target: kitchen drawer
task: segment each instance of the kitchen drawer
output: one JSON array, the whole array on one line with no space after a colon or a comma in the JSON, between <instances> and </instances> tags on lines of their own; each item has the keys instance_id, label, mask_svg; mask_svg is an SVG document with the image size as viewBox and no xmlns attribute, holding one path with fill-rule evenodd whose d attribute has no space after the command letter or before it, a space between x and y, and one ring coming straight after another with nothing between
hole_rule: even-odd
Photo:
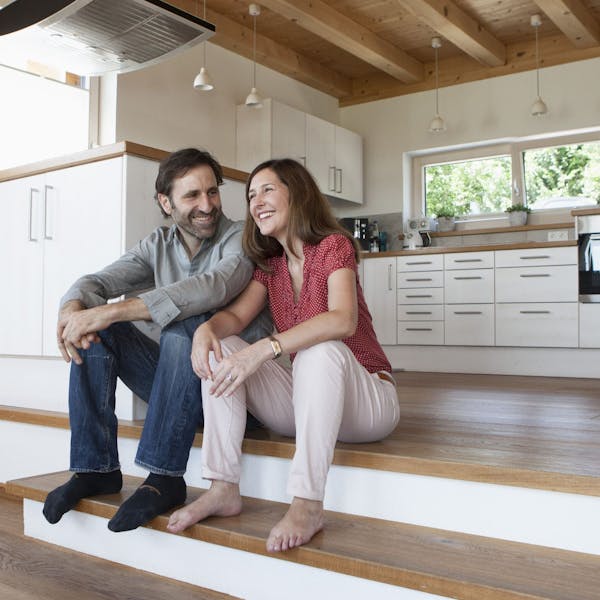
<instances>
[{"instance_id":1,"label":"kitchen drawer","mask_svg":"<svg viewBox=\"0 0 600 600\"><path fill-rule=\"evenodd\" d=\"M444 345L444 325L442 321L415 321L413 322L398 322L397 340L400 345Z\"/></svg>"},{"instance_id":2,"label":"kitchen drawer","mask_svg":"<svg viewBox=\"0 0 600 600\"><path fill-rule=\"evenodd\" d=\"M423 272L401 272L397 273L397 286L399 289L410 288L415 288L444 287L444 271L425 271Z\"/></svg>"},{"instance_id":3,"label":"kitchen drawer","mask_svg":"<svg viewBox=\"0 0 600 600\"><path fill-rule=\"evenodd\" d=\"M577 265L577 246L571 247L564 247L495 251L495 264L496 268L524 266L526 267L550 265Z\"/></svg>"},{"instance_id":4,"label":"kitchen drawer","mask_svg":"<svg viewBox=\"0 0 600 600\"><path fill-rule=\"evenodd\" d=\"M444 264L446 270L471 269L477 269L494 268L494 252L490 251L485 252L473 252L449 253L444 255Z\"/></svg>"},{"instance_id":5,"label":"kitchen drawer","mask_svg":"<svg viewBox=\"0 0 600 600\"><path fill-rule=\"evenodd\" d=\"M434 255L399 256L397 258L397 268L398 272L424 271L437 270L443 270L444 267L443 254L436 254Z\"/></svg>"},{"instance_id":6,"label":"kitchen drawer","mask_svg":"<svg viewBox=\"0 0 600 600\"><path fill-rule=\"evenodd\" d=\"M463 304L461 305L446 305L444 314L445 334L445 345L474 346L494 346L494 304Z\"/></svg>"},{"instance_id":7,"label":"kitchen drawer","mask_svg":"<svg viewBox=\"0 0 600 600\"><path fill-rule=\"evenodd\" d=\"M414 305L427 304L444 304L444 290L441 288L426 288L404 289L397 289L397 301L398 305L410 304Z\"/></svg>"},{"instance_id":8,"label":"kitchen drawer","mask_svg":"<svg viewBox=\"0 0 600 600\"><path fill-rule=\"evenodd\" d=\"M569 302L567 303L510 304L496 304L496 346L551 347L578 347L578 302Z\"/></svg>"},{"instance_id":9,"label":"kitchen drawer","mask_svg":"<svg viewBox=\"0 0 600 600\"><path fill-rule=\"evenodd\" d=\"M495 295L497 303L516 302L576 302L578 298L578 265L566 265L564 266L538 267L515 267L496 269L495 278Z\"/></svg>"},{"instance_id":10,"label":"kitchen drawer","mask_svg":"<svg viewBox=\"0 0 600 600\"><path fill-rule=\"evenodd\" d=\"M446 304L480 303L494 303L494 269L470 269L468 270L453 270L445 272L445 300Z\"/></svg>"},{"instance_id":11,"label":"kitchen drawer","mask_svg":"<svg viewBox=\"0 0 600 600\"><path fill-rule=\"evenodd\" d=\"M418 305L399 305L397 311L397 321L442 321L444 318L444 314L443 305L426 305L422 306Z\"/></svg>"}]
</instances>

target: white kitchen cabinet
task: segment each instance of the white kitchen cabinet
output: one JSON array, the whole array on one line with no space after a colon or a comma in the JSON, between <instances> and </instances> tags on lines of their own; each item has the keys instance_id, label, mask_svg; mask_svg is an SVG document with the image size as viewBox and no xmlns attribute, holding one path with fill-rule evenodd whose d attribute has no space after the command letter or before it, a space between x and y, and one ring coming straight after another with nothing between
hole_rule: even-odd
<instances>
[{"instance_id":1,"label":"white kitchen cabinet","mask_svg":"<svg viewBox=\"0 0 600 600\"><path fill-rule=\"evenodd\" d=\"M311 115L306 115L306 165L324 194L356 203L363 203L363 159L362 138L358 134Z\"/></svg>"},{"instance_id":2,"label":"white kitchen cabinet","mask_svg":"<svg viewBox=\"0 0 600 600\"><path fill-rule=\"evenodd\" d=\"M445 304L451 304L476 303L493 303L494 299L494 269L470 269L468 270L444 271L444 286Z\"/></svg>"},{"instance_id":3,"label":"white kitchen cabinet","mask_svg":"<svg viewBox=\"0 0 600 600\"><path fill-rule=\"evenodd\" d=\"M0 355L58 356L55 331L59 300L73 282L81 275L98 270L114 260L163 220L153 199L154 183L158 162L125 155L0 183L0 204L3 208L2 239L6 247L5 256L14 256L16 260L3 260L0 267L0 280L8 282L6 289L15 293L5 293L4 310L0 316Z\"/></svg>"},{"instance_id":4,"label":"white kitchen cabinet","mask_svg":"<svg viewBox=\"0 0 600 600\"><path fill-rule=\"evenodd\" d=\"M444 317L445 345L474 346L494 346L494 304L466 304L454 305L446 304Z\"/></svg>"},{"instance_id":5,"label":"white kitchen cabinet","mask_svg":"<svg viewBox=\"0 0 600 600\"><path fill-rule=\"evenodd\" d=\"M243 105L237 106L236 141L236 167L241 170L251 172L259 163L272 158L292 158L306 165L306 113L271 99L266 99L263 103L263 107L259 110Z\"/></svg>"},{"instance_id":6,"label":"white kitchen cabinet","mask_svg":"<svg viewBox=\"0 0 600 600\"><path fill-rule=\"evenodd\" d=\"M421 272L399 272L397 276L397 282L398 288L406 289L407 288L442 288L444 285L444 271L423 271Z\"/></svg>"},{"instance_id":7,"label":"white kitchen cabinet","mask_svg":"<svg viewBox=\"0 0 600 600\"><path fill-rule=\"evenodd\" d=\"M578 303L557 303L531 303L521 304L509 303L496 305L496 346L551 347L578 347Z\"/></svg>"},{"instance_id":8,"label":"white kitchen cabinet","mask_svg":"<svg viewBox=\"0 0 600 600\"><path fill-rule=\"evenodd\" d=\"M443 321L399 321L397 325L398 329L397 334L399 344L406 345L444 345L444 325Z\"/></svg>"},{"instance_id":9,"label":"white kitchen cabinet","mask_svg":"<svg viewBox=\"0 0 600 600\"><path fill-rule=\"evenodd\" d=\"M584 348L600 348L600 303L579 303L579 347Z\"/></svg>"},{"instance_id":10,"label":"white kitchen cabinet","mask_svg":"<svg viewBox=\"0 0 600 600\"><path fill-rule=\"evenodd\" d=\"M579 325L577 256L575 247L557 247L536 249L497 251L495 259L496 268L495 281L496 311L496 346L560 347L578 347Z\"/></svg>"},{"instance_id":11,"label":"white kitchen cabinet","mask_svg":"<svg viewBox=\"0 0 600 600\"><path fill-rule=\"evenodd\" d=\"M392 257L382 257L365 260L363 270L363 290L366 302L372 317L374 330L381 345L393 345L397 343L396 332L396 259Z\"/></svg>"},{"instance_id":12,"label":"white kitchen cabinet","mask_svg":"<svg viewBox=\"0 0 600 600\"><path fill-rule=\"evenodd\" d=\"M483 251L481 252L469 252L449 253L444 255L444 268L448 270L483 269L494 268L494 252L490 251Z\"/></svg>"},{"instance_id":13,"label":"white kitchen cabinet","mask_svg":"<svg viewBox=\"0 0 600 600\"><path fill-rule=\"evenodd\" d=\"M578 271L576 265L560 265L562 266L516 267L500 268L496 270L496 301L500 303L515 302L578 302Z\"/></svg>"},{"instance_id":14,"label":"white kitchen cabinet","mask_svg":"<svg viewBox=\"0 0 600 600\"><path fill-rule=\"evenodd\" d=\"M429 271L442 271L444 268L444 258L442 254L407 256L399 256L397 259L397 268L398 272Z\"/></svg>"}]
</instances>

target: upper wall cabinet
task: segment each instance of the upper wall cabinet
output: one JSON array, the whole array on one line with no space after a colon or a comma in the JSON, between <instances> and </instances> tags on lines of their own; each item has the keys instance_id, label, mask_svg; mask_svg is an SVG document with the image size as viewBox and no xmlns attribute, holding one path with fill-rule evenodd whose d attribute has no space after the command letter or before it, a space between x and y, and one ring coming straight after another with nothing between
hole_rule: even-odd
<instances>
[{"instance_id":1,"label":"upper wall cabinet","mask_svg":"<svg viewBox=\"0 0 600 600\"><path fill-rule=\"evenodd\" d=\"M292 158L306 165L306 113L270 99L265 99L261 110L241 105L237 107L236 167L241 170L250 172L260 163L271 158Z\"/></svg>"},{"instance_id":2,"label":"upper wall cabinet","mask_svg":"<svg viewBox=\"0 0 600 600\"><path fill-rule=\"evenodd\" d=\"M237 107L236 167L241 170L251 172L257 164L267 159L288 157L297 160L306 166L315 178L322 192L329 196L361 204L363 200L363 162L362 139L358 134L268 98L260 110L242 105Z\"/></svg>"},{"instance_id":3,"label":"upper wall cabinet","mask_svg":"<svg viewBox=\"0 0 600 600\"><path fill-rule=\"evenodd\" d=\"M330 196L358 203L363 203L363 170L362 137L355 133L311 115L306 115L306 165L317 181L322 192Z\"/></svg>"}]
</instances>

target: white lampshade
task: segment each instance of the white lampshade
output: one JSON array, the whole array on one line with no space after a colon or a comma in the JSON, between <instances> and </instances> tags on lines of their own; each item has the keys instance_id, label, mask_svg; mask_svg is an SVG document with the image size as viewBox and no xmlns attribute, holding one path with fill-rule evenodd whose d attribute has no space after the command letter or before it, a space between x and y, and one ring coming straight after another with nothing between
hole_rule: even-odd
<instances>
[{"instance_id":1,"label":"white lampshade","mask_svg":"<svg viewBox=\"0 0 600 600\"><path fill-rule=\"evenodd\" d=\"M548 111L547 106L539 95L534 102L531 107L531 114L534 116L541 116L547 114Z\"/></svg>"},{"instance_id":2,"label":"white lampshade","mask_svg":"<svg viewBox=\"0 0 600 600\"><path fill-rule=\"evenodd\" d=\"M245 104L246 106L256 108L262 108L262 98L258 92L257 87L252 87L250 92L246 99Z\"/></svg>"},{"instance_id":3,"label":"white lampshade","mask_svg":"<svg viewBox=\"0 0 600 600\"><path fill-rule=\"evenodd\" d=\"M199 73L194 80L193 87L198 90L205 91L209 91L215 88L211 77L205 67L202 67Z\"/></svg>"},{"instance_id":4,"label":"white lampshade","mask_svg":"<svg viewBox=\"0 0 600 600\"><path fill-rule=\"evenodd\" d=\"M435 133L442 132L446 130L446 125L444 119L437 113L430 123L429 128L429 132Z\"/></svg>"}]
</instances>

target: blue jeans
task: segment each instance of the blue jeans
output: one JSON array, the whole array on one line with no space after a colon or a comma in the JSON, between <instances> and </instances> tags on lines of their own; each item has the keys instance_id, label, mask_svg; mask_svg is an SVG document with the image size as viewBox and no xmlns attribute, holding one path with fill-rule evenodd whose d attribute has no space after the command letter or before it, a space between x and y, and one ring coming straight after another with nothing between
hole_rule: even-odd
<instances>
[{"instance_id":1,"label":"blue jeans","mask_svg":"<svg viewBox=\"0 0 600 600\"><path fill-rule=\"evenodd\" d=\"M135 462L155 473L179 476L184 473L197 427L203 425L201 382L192 369L190 357L193 333L198 326L211 316L206 314L179 321L163 329L159 345L149 339L128 322L116 323L99 333L102 342L91 345L90 349L81 351L82 365L71 364L69 406L71 433L71 470L79 472L109 472L120 468L117 446L117 419L115 415L115 389L118 376L136 395L148 403L148 410Z\"/></svg>"}]
</instances>

